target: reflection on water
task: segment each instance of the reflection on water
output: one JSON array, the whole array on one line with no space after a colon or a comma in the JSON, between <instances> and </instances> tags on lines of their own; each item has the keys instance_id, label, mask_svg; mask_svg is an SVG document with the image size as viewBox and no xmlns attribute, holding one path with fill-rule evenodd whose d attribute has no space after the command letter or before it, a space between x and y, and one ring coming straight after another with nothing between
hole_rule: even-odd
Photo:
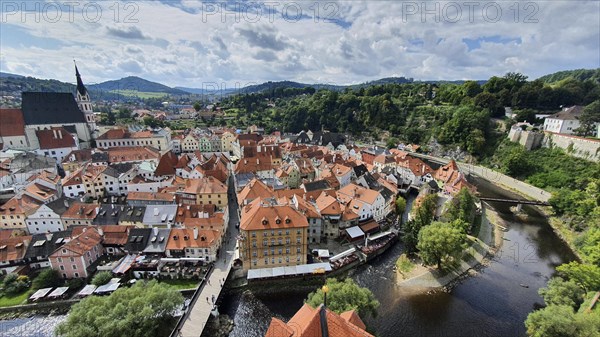
<instances>
[{"instance_id":1,"label":"reflection on water","mask_svg":"<svg viewBox=\"0 0 600 337\"><path fill-rule=\"evenodd\" d=\"M379 336L438 336L442 337L493 336L525 336L524 321L528 313L541 304L542 300L537 293L537 289L544 286L553 273L556 266L574 259L573 254L554 234L542 215L530 207L523 207L530 217L523 219L514 216L506 204L491 205L507 223L509 230L504 233L505 240L502 248L489 266L481 270L476 276L465 279L449 293L437 292L433 294L412 293L396 288L393 268L396 258L403 251L400 243L377 259L351 273L351 277L359 284L371 289L381 304L377 317L364 319L369 328ZM263 337L272 316L287 320L301 307L307 292L289 293L272 296L257 297L247 292L230 294L223 299L222 311L233 317L236 325L230 337ZM477 186L482 195L493 197L515 196L479 180ZM525 288L519 284L530 286Z\"/></svg>"}]
</instances>

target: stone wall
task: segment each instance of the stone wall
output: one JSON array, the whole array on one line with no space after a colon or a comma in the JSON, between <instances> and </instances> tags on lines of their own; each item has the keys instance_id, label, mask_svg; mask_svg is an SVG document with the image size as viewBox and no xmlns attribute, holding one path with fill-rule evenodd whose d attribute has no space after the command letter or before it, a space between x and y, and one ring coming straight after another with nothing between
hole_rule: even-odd
<instances>
[{"instance_id":1,"label":"stone wall","mask_svg":"<svg viewBox=\"0 0 600 337\"><path fill-rule=\"evenodd\" d=\"M559 134L548 132L546 132L542 144L542 146L550 148L555 147L564 148L565 152L573 156L597 162L600 162L600 140L586 138L568 135Z\"/></svg>"},{"instance_id":2,"label":"stone wall","mask_svg":"<svg viewBox=\"0 0 600 337\"><path fill-rule=\"evenodd\" d=\"M519 128L511 128L509 132L509 139L513 142L517 142L523 146L528 150L532 150L541 146L543 138L544 138L544 134L538 131L530 131L522 130Z\"/></svg>"}]
</instances>

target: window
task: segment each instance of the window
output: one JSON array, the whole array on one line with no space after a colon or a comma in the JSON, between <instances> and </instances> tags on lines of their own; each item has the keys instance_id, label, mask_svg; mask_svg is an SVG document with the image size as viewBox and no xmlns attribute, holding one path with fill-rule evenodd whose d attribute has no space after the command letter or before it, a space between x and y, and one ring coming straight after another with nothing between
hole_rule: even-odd
<instances>
[{"instance_id":1,"label":"window","mask_svg":"<svg viewBox=\"0 0 600 337\"><path fill-rule=\"evenodd\" d=\"M70 262L74 262L74 258L72 256L70 259Z\"/></svg>"},{"instance_id":2,"label":"window","mask_svg":"<svg viewBox=\"0 0 600 337\"><path fill-rule=\"evenodd\" d=\"M301 248L299 247L298 246L297 251L298 254L301 253Z\"/></svg>"},{"instance_id":3,"label":"window","mask_svg":"<svg viewBox=\"0 0 600 337\"><path fill-rule=\"evenodd\" d=\"M290 248L286 248L286 254L289 254L290 252Z\"/></svg>"},{"instance_id":4,"label":"window","mask_svg":"<svg viewBox=\"0 0 600 337\"><path fill-rule=\"evenodd\" d=\"M64 271L64 266L62 265L60 265L60 270L63 271Z\"/></svg>"},{"instance_id":5,"label":"window","mask_svg":"<svg viewBox=\"0 0 600 337\"><path fill-rule=\"evenodd\" d=\"M72 265L72 269L75 270L77 269L77 266L76 265Z\"/></svg>"},{"instance_id":6,"label":"window","mask_svg":"<svg viewBox=\"0 0 600 337\"><path fill-rule=\"evenodd\" d=\"M74 274L75 278L79 278L79 274L77 272Z\"/></svg>"}]
</instances>

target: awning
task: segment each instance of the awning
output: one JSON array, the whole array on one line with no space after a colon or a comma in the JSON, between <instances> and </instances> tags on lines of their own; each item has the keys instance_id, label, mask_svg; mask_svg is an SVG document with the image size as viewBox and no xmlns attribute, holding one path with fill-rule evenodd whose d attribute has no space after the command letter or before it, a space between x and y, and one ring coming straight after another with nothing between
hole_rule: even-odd
<instances>
[{"instance_id":1,"label":"awning","mask_svg":"<svg viewBox=\"0 0 600 337\"><path fill-rule=\"evenodd\" d=\"M385 236L392 234L391 230L386 232L384 232L378 233L374 235L369 237L368 239L369 241L373 241Z\"/></svg>"},{"instance_id":2,"label":"awning","mask_svg":"<svg viewBox=\"0 0 600 337\"><path fill-rule=\"evenodd\" d=\"M259 279L276 277L283 276L292 276L310 274L319 274L328 272L332 270L331 265L326 262L324 263L306 264L302 265L271 268L249 269L247 279Z\"/></svg>"},{"instance_id":3,"label":"awning","mask_svg":"<svg viewBox=\"0 0 600 337\"><path fill-rule=\"evenodd\" d=\"M127 272L131 267L132 263L135 262L138 256L136 255L126 255L121 261L118 266L113 269L112 272L114 274L123 274Z\"/></svg>"},{"instance_id":4,"label":"awning","mask_svg":"<svg viewBox=\"0 0 600 337\"><path fill-rule=\"evenodd\" d=\"M347 235L352 239L360 238L360 237L364 236L364 232L358 227L360 226L354 226L345 230Z\"/></svg>"},{"instance_id":5,"label":"awning","mask_svg":"<svg viewBox=\"0 0 600 337\"><path fill-rule=\"evenodd\" d=\"M94 285L89 284L91 285L86 285L77 295L77 296L84 297L93 294L97 287Z\"/></svg>"},{"instance_id":6,"label":"awning","mask_svg":"<svg viewBox=\"0 0 600 337\"><path fill-rule=\"evenodd\" d=\"M330 258L330 261L334 261L342 258L349 255L353 254L356 250L356 248L351 248L347 250L334 256Z\"/></svg>"},{"instance_id":7,"label":"awning","mask_svg":"<svg viewBox=\"0 0 600 337\"><path fill-rule=\"evenodd\" d=\"M58 287L60 288L56 288L53 292L48 295L48 297L54 298L59 297L66 293L66 291L70 288L68 287Z\"/></svg>"},{"instance_id":8,"label":"awning","mask_svg":"<svg viewBox=\"0 0 600 337\"><path fill-rule=\"evenodd\" d=\"M120 283L111 283L104 285L97 288L94 292L94 293L99 294L103 294L113 292L118 289L118 288L120 285Z\"/></svg>"},{"instance_id":9,"label":"awning","mask_svg":"<svg viewBox=\"0 0 600 337\"><path fill-rule=\"evenodd\" d=\"M38 290L32 295L28 298L31 300L35 300L33 301L40 299L44 297L49 293L51 292L53 288L44 288Z\"/></svg>"},{"instance_id":10,"label":"awning","mask_svg":"<svg viewBox=\"0 0 600 337\"><path fill-rule=\"evenodd\" d=\"M380 227L378 223L373 220L359 226L364 233L371 233L376 232L378 231Z\"/></svg>"}]
</instances>

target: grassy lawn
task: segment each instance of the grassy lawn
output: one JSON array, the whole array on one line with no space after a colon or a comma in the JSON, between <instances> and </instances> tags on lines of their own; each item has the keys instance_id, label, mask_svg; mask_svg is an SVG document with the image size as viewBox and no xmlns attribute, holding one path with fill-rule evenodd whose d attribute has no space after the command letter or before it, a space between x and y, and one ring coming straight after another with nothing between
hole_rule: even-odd
<instances>
[{"instance_id":1,"label":"grassy lawn","mask_svg":"<svg viewBox=\"0 0 600 337\"><path fill-rule=\"evenodd\" d=\"M24 292L20 294L12 296L4 296L0 297L0 307L6 307L18 305L24 303L29 296L30 295L30 291L29 289Z\"/></svg>"},{"instance_id":2,"label":"grassy lawn","mask_svg":"<svg viewBox=\"0 0 600 337\"><path fill-rule=\"evenodd\" d=\"M197 287L199 283L199 281L193 280L179 279L171 280L167 279L165 280L161 280L160 282L167 284L174 288L178 290L192 289Z\"/></svg>"}]
</instances>

